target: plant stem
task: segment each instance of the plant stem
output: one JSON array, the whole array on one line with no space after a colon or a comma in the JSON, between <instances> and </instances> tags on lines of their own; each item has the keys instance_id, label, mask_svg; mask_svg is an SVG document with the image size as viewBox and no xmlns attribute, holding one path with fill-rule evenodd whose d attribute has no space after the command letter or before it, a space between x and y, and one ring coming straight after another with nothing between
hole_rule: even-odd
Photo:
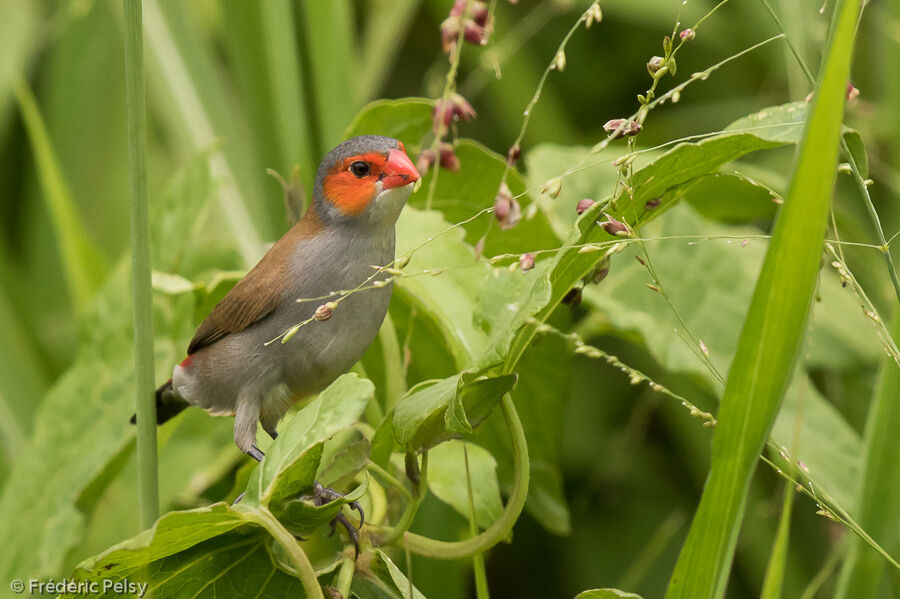
<instances>
[{"instance_id":1,"label":"plant stem","mask_svg":"<svg viewBox=\"0 0 900 599\"><path fill-rule=\"evenodd\" d=\"M473 558L473 568L475 580L476 592L477 599L490 599L489 590L483 553L477 553ZM469 461L468 457L467 446L463 444L466 475L467 490L469 513L470 532L473 537L477 535L478 528L477 525L475 507L472 487Z\"/></svg>"},{"instance_id":2,"label":"plant stem","mask_svg":"<svg viewBox=\"0 0 900 599\"><path fill-rule=\"evenodd\" d=\"M156 412L154 393L154 369L149 222L146 182L146 121L144 85L142 18L142 0L126 0L124 5L126 90L132 253L132 286L137 429L138 499L142 526L147 529L157 520L159 508L158 487Z\"/></svg>"},{"instance_id":3,"label":"plant stem","mask_svg":"<svg viewBox=\"0 0 900 599\"><path fill-rule=\"evenodd\" d=\"M512 492L501 516L489 528L477 535L463 541L450 542L431 539L414 533L407 532L404 537L410 551L428 557L447 560L467 558L484 551L507 537L523 508L526 500L530 473L528 454L524 431L511 397L508 393L501 399L501 408L512 438L514 461L514 479Z\"/></svg>"},{"instance_id":4,"label":"plant stem","mask_svg":"<svg viewBox=\"0 0 900 599\"><path fill-rule=\"evenodd\" d=\"M318 581L315 572L309 559L294 537L275 517L266 507L239 510L250 520L259 524L268 531L287 553L291 558L307 595L311 599L325 599Z\"/></svg>"},{"instance_id":5,"label":"plant stem","mask_svg":"<svg viewBox=\"0 0 900 599\"><path fill-rule=\"evenodd\" d=\"M355 573L356 561L351 556L344 554L336 582L336 587L341 596L345 598L350 597L350 591L354 574Z\"/></svg>"}]
</instances>

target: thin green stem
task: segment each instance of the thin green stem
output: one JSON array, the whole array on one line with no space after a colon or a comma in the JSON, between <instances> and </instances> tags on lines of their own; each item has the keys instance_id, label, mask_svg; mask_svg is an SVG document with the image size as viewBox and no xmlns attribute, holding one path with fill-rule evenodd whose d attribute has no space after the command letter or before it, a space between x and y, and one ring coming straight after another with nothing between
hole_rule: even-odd
<instances>
[{"instance_id":1,"label":"thin green stem","mask_svg":"<svg viewBox=\"0 0 900 599\"><path fill-rule=\"evenodd\" d=\"M254 508L243 508L243 504L238 504L237 509L243 513L247 519L256 523L265 528L286 552L291 559L307 595L311 599L325 599L310 560L298 543L296 539L277 519L266 507Z\"/></svg>"},{"instance_id":2,"label":"thin green stem","mask_svg":"<svg viewBox=\"0 0 900 599\"><path fill-rule=\"evenodd\" d=\"M451 560L471 557L488 549L507 537L523 508L527 496L530 471L530 467L524 431L511 397L508 393L501 399L501 409L512 437L514 466L513 490L501 516L487 529L474 537L461 541L450 542L431 539L408 531L404 536L406 546L410 551L430 558Z\"/></svg>"},{"instance_id":3,"label":"thin green stem","mask_svg":"<svg viewBox=\"0 0 900 599\"><path fill-rule=\"evenodd\" d=\"M142 526L147 529L157 520L159 509L157 460L156 409L155 405L151 267L150 261L149 216L146 185L146 118L144 84L142 13L142 0L126 0L124 7L126 92L132 252L132 284L137 431L138 499Z\"/></svg>"},{"instance_id":4,"label":"thin green stem","mask_svg":"<svg viewBox=\"0 0 900 599\"><path fill-rule=\"evenodd\" d=\"M409 528L413 522L419 506L427 493L427 482L428 462L427 452L423 454L418 493L414 497L407 491L406 493L410 500L399 522L394 527L386 527L382 528L384 536L379 541L379 545L389 545L396 542L406 535ZM391 477L395 482L397 481Z\"/></svg>"},{"instance_id":5,"label":"thin green stem","mask_svg":"<svg viewBox=\"0 0 900 599\"><path fill-rule=\"evenodd\" d=\"M346 553L343 557L336 583L336 587L341 597L347 598L350 597L350 591L356 567L356 560Z\"/></svg>"},{"instance_id":6,"label":"thin green stem","mask_svg":"<svg viewBox=\"0 0 900 599\"><path fill-rule=\"evenodd\" d=\"M490 596L485 566L485 562L483 553L477 553L473 558L473 568L475 580L476 592L477 599L489 599ZM468 457L467 446L463 444L466 476L467 493L468 499L470 533L473 537L477 534L478 530L472 486L469 461Z\"/></svg>"},{"instance_id":7,"label":"thin green stem","mask_svg":"<svg viewBox=\"0 0 900 599\"><path fill-rule=\"evenodd\" d=\"M391 486L400 491L409 502L416 501L412 494L401 482L380 466L374 462L370 462L366 467L378 478L380 478Z\"/></svg>"}]
</instances>

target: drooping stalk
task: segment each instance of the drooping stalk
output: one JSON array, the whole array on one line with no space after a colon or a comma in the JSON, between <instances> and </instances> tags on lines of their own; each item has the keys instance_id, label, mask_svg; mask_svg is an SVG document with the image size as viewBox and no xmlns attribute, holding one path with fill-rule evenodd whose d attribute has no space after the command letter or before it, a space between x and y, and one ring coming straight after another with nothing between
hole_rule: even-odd
<instances>
[{"instance_id":1,"label":"drooping stalk","mask_svg":"<svg viewBox=\"0 0 900 599\"><path fill-rule=\"evenodd\" d=\"M159 508L157 458L156 412L154 394L154 370L149 221L146 182L146 118L144 88L142 19L142 0L126 0L124 5L126 93L130 197L132 259L132 284L137 431L138 501L142 526L148 528L157 520Z\"/></svg>"}]
</instances>

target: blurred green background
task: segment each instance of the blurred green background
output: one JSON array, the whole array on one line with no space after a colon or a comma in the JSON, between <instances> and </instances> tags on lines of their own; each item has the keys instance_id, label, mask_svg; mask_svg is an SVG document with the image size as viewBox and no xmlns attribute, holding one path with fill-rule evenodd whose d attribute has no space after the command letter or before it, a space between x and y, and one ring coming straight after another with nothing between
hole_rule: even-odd
<instances>
[{"instance_id":1,"label":"blurred green background","mask_svg":"<svg viewBox=\"0 0 900 599\"><path fill-rule=\"evenodd\" d=\"M265 173L268 167L287 175L295 164L307 189L319 158L336 143L359 110L375 98L439 97L449 63L440 48L439 26L452 4L451 0L215 1L145 0L149 193L152 204L168 195L188 204L211 187L191 184L196 162L211 161L212 192L224 205L218 236L239 241L215 245L196 261L195 270L243 270L263 243L274 241L288 227L280 184ZM96 323L79 317L92 307L94 294L128 250L129 238L121 4L105 0L0 0L0 486L29 445L44 395L65 374ZM512 545L500 544L486 559L491 588L496 598L569 596L588 587L619 586L652 597L661 596L702 488L712 436L677 406L600 362L569 354L550 368L559 384L545 392L560 394L552 438L571 515L571 534L554 536L531 515L522 515ZM564 73L551 73L522 144L527 181L534 185L553 174L537 145L589 146L603 138L602 124L635 111L635 96L649 85L644 63L660 50L662 36L671 31L681 0L603 0L604 22L571 39ZM518 134L524 108L560 40L588 3L569 0L498 1L494 36L485 48L464 47L457 88L479 112L476 121L459 125L459 133L503 154ZM859 33L853 83L862 93L848 110L847 123L860 131L869 152L871 192L888 237L900 227L900 9L895 1L871 5ZM746 113L805 97L811 90L784 44L774 43L739 59L652 114L639 141L644 148L689 135L719 130ZM562 329L574 326L587 340L712 411L715 398L695 364L687 367L668 338L648 338L644 325L616 317L616 308L598 297L558 317ZM133 457L125 447L74 507L88 515L82 529L62 531L74 541L63 561L49 565L61 577L82 559L140 530L131 501ZM678 80L779 32L760 2L746 1L724 5L680 54ZM859 347L807 366L813 385L861 435L877 369L878 345L870 329ZM781 480L767 467L757 471L728 597L757 597L780 510ZM798 597L846 534L802 498L795 510L785 597ZM221 451L198 457L218 467L192 473L190 488L164 491L165 510L219 499L227 492L236 460L226 442ZM788 31L811 66L818 63L827 25L818 0L772 0ZM429 598L471 596L470 566L415 560L415 582ZM848 262L876 305L888 314L895 301L878 253L866 248L847 248ZM834 210L843 239L874 243L872 229L850 177L841 177ZM420 529L454 531L466 525L455 512L431 497L418 515ZM766 152L751 163L774 186L785 175L792 149ZM683 10L685 27L715 3L691 0ZM561 351L549 337L535 346L534 364ZM182 429L231 426L200 415L183 422ZM735 219L744 230L768 231L768 219L756 217ZM544 372L523 373L520 387L540 386ZM674 258L665 279L680 286L679 261ZM615 295L615 266L608 283L591 293ZM708 230L693 212L678 221ZM156 369L166 372L165 354Z\"/></svg>"}]
</instances>

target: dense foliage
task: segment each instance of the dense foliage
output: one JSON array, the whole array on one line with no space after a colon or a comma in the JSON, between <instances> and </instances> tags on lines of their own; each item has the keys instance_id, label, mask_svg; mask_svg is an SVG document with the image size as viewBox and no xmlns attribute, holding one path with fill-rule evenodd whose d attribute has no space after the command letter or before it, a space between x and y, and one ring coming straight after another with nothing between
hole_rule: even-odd
<instances>
[{"instance_id":1,"label":"dense foliage","mask_svg":"<svg viewBox=\"0 0 900 599\"><path fill-rule=\"evenodd\" d=\"M190 410L159 429L160 520L142 532L137 508L131 298L121 5L97 0L40 3L0 0L0 223L0 327L0 515L0 579L148 580L156 597L311 597L327 585L358 597L564 596L605 597L890 597L900 594L900 447L890 435L900 416L900 317L889 324L900 298L889 242L897 226L900 83L885 74L898 67L897 9L879 4L863 12L851 84L847 83L859 1L795 2L565 1L335 0L330 2L145 0L152 298L157 381L168 377L198 323L303 209L319 157L343 138L366 133L396 136L417 159L425 177L398 221L397 261L383 266L394 281L393 303L376 341L353 371L288 414L274 443L260 430L261 466L240 453L231 442L231 421ZM329 538L328 521L355 499L367 514L357 561L341 529ZM320 507L309 501L314 479L347 495Z\"/></svg>"}]
</instances>

